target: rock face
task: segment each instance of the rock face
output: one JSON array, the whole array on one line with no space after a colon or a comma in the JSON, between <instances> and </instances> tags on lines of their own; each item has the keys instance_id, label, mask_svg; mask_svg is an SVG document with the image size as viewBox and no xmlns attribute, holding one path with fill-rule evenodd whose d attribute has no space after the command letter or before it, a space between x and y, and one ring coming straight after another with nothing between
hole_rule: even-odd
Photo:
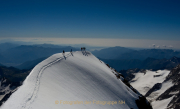
<instances>
[{"instance_id":1,"label":"rock face","mask_svg":"<svg viewBox=\"0 0 180 109\"><path fill-rule=\"evenodd\" d=\"M174 57L173 57L169 59L161 59L151 58L149 57L144 60L134 59L103 59L99 58L103 61L107 63L111 66L117 70L121 72L121 70L130 70L128 69L134 70L138 68L139 69L146 69L161 70L168 69L170 70L175 67L180 63L180 58Z\"/></svg>"}]
</instances>

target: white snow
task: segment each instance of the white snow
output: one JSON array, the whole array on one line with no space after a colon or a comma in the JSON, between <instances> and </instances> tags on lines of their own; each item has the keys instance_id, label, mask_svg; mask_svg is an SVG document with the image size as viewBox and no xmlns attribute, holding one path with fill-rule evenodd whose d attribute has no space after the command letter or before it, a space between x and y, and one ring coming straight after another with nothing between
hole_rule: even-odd
<instances>
[{"instance_id":1,"label":"white snow","mask_svg":"<svg viewBox=\"0 0 180 109\"><path fill-rule=\"evenodd\" d=\"M170 97L170 98L159 101L156 101L152 102L152 105L153 109L167 109L168 105L173 98L175 96Z\"/></svg>"},{"instance_id":2,"label":"white snow","mask_svg":"<svg viewBox=\"0 0 180 109\"><path fill-rule=\"evenodd\" d=\"M147 98L146 96L147 100L148 100L152 102L152 105L153 109L166 109L169 103L173 98L174 97L171 97L167 99L159 101L156 101L156 99L168 89L174 85L171 81L164 81L166 77L167 77L170 72L171 71L165 70L151 71L147 70L146 74L143 73L139 73L141 72L135 74L135 78L132 80L131 85L138 90L141 94L145 95L156 83L161 83L161 85L160 89L153 91ZM176 93L175 91L174 93Z\"/></svg>"},{"instance_id":3,"label":"white snow","mask_svg":"<svg viewBox=\"0 0 180 109\"><path fill-rule=\"evenodd\" d=\"M125 85L121 80L116 78L115 74L113 74L111 69L107 67L104 63L102 63L93 55L89 52L82 52L73 52L73 54L66 52L65 57L60 53L56 54L52 56L40 63L33 69L20 88L10 96L10 98L1 107L1 109L103 109L128 109L132 108L134 109L138 109L135 103L135 100L138 99L138 95ZM119 99L122 102L119 105ZM116 103L117 100L117 104L111 105L114 103ZM112 104L106 104L111 102ZM87 104L84 103L87 101Z\"/></svg>"},{"instance_id":4,"label":"white snow","mask_svg":"<svg viewBox=\"0 0 180 109\"><path fill-rule=\"evenodd\" d=\"M131 80L131 83L129 83L143 95L145 95L149 90L150 89L157 83L162 83L165 79L165 77L171 72L167 70L158 70L157 72L153 71L151 71L147 70L145 74L140 72L135 74L135 78Z\"/></svg>"},{"instance_id":5,"label":"white snow","mask_svg":"<svg viewBox=\"0 0 180 109\"><path fill-rule=\"evenodd\" d=\"M168 94L173 95L178 94L180 92L178 91L173 91L175 92L171 92Z\"/></svg>"}]
</instances>

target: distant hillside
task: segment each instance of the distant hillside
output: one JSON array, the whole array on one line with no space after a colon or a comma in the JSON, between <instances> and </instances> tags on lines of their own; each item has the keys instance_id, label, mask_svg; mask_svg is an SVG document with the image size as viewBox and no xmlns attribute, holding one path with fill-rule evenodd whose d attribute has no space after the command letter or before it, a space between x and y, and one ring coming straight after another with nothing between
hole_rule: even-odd
<instances>
[{"instance_id":1,"label":"distant hillside","mask_svg":"<svg viewBox=\"0 0 180 109\"><path fill-rule=\"evenodd\" d=\"M122 70L132 69L136 68L143 69L155 69L153 70L158 69L171 69L180 63L180 58L174 57L170 58L172 59L160 59L148 58L144 60L134 59L121 60L109 59L99 59L105 62L111 66L119 71Z\"/></svg>"},{"instance_id":2,"label":"distant hillside","mask_svg":"<svg viewBox=\"0 0 180 109\"><path fill-rule=\"evenodd\" d=\"M64 50L69 52L72 48L73 51L75 51L79 50L70 46L66 46L58 48L57 47L53 48L47 47L42 47L42 45L36 46L38 45L22 45L14 48L11 48L0 53L1 54L3 58L1 59L0 57L0 63L1 63L8 66L21 64L25 62L30 61L44 57L48 57L52 55L53 54L62 52ZM43 46L45 46L44 44Z\"/></svg>"},{"instance_id":3,"label":"distant hillside","mask_svg":"<svg viewBox=\"0 0 180 109\"><path fill-rule=\"evenodd\" d=\"M37 64L46 59L44 56L43 58L41 58L30 61L25 62L17 66L15 66L16 68L21 69L30 69L34 68Z\"/></svg>"},{"instance_id":4,"label":"distant hillside","mask_svg":"<svg viewBox=\"0 0 180 109\"><path fill-rule=\"evenodd\" d=\"M3 66L5 65L2 65L0 62L0 66Z\"/></svg>"},{"instance_id":5,"label":"distant hillside","mask_svg":"<svg viewBox=\"0 0 180 109\"><path fill-rule=\"evenodd\" d=\"M180 57L180 53L179 51L175 51L170 49L144 49L146 50L141 50L129 52L119 55L120 56L115 59L137 59L144 60L149 57L151 58L160 59L165 59L163 58L169 59L175 56L178 57Z\"/></svg>"},{"instance_id":6,"label":"distant hillside","mask_svg":"<svg viewBox=\"0 0 180 109\"><path fill-rule=\"evenodd\" d=\"M12 82L17 82L24 81L24 80L30 72L30 70L20 70L16 68L12 67L10 67L0 66L0 79L5 78Z\"/></svg>"},{"instance_id":7,"label":"distant hillside","mask_svg":"<svg viewBox=\"0 0 180 109\"><path fill-rule=\"evenodd\" d=\"M0 63L4 63L4 62L8 61L8 59L4 59L6 58L1 54L0 55Z\"/></svg>"},{"instance_id":8,"label":"distant hillside","mask_svg":"<svg viewBox=\"0 0 180 109\"><path fill-rule=\"evenodd\" d=\"M115 46L117 47L112 47L99 50L100 51L96 50L92 52L96 57L97 57L105 59L113 59L117 58L124 53L132 52L135 50L123 47Z\"/></svg>"},{"instance_id":9,"label":"distant hillside","mask_svg":"<svg viewBox=\"0 0 180 109\"><path fill-rule=\"evenodd\" d=\"M52 44L48 44L44 43L45 44L36 44L31 46L34 46L47 48L63 48L65 46L56 45Z\"/></svg>"},{"instance_id":10,"label":"distant hillside","mask_svg":"<svg viewBox=\"0 0 180 109\"><path fill-rule=\"evenodd\" d=\"M112 47L108 48L102 49L98 51L98 50L93 51L92 53L96 56L103 59L111 59L124 60L135 59L144 60L149 57L151 58L158 59L165 59L163 58L169 59L175 56L178 57L180 57L180 53L179 51L175 51L171 49L151 49L135 50L123 47Z\"/></svg>"},{"instance_id":11,"label":"distant hillside","mask_svg":"<svg viewBox=\"0 0 180 109\"><path fill-rule=\"evenodd\" d=\"M0 43L0 51L4 51L8 49L13 48L19 46L18 44L11 43L5 42L7 43Z\"/></svg>"}]
</instances>

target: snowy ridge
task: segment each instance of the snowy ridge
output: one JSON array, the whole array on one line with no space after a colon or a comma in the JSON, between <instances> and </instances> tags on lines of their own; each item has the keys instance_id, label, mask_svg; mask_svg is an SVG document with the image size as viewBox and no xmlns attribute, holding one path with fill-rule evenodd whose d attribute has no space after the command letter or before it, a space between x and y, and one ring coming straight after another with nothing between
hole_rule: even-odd
<instances>
[{"instance_id":1,"label":"snowy ridge","mask_svg":"<svg viewBox=\"0 0 180 109\"><path fill-rule=\"evenodd\" d=\"M34 103L34 99L37 97L37 93L39 89L40 82L41 76L44 70L48 67L57 62L58 62L64 58L64 55L63 57L58 58L51 62L46 65L43 66L40 70L37 76L36 84L34 90L32 94L26 101L24 104L24 106L22 106L23 109L27 107L25 106L30 106L30 103L31 105L33 101ZM70 53L66 55L65 56L68 57L72 54Z\"/></svg>"},{"instance_id":2,"label":"snowy ridge","mask_svg":"<svg viewBox=\"0 0 180 109\"><path fill-rule=\"evenodd\" d=\"M14 93L10 97L5 104L2 105L1 109L51 109L49 108L56 109L101 109L99 108L108 109L128 109L132 108L134 109L138 109L135 102L138 98L138 94L135 93L119 79L115 75L113 70L108 67L102 62L89 52L74 52L72 53L66 52L67 55L63 56L61 52L52 56L40 63L32 70L30 74L26 79L21 87ZM106 105L97 104L96 100L97 101L119 101L119 99L126 102L123 104L116 104L112 105L104 104ZM71 105L65 104L60 104L61 101L92 101L91 104L75 104ZM58 101L59 104L55 104L55 101Z\"/></svg>"}]
</instances>

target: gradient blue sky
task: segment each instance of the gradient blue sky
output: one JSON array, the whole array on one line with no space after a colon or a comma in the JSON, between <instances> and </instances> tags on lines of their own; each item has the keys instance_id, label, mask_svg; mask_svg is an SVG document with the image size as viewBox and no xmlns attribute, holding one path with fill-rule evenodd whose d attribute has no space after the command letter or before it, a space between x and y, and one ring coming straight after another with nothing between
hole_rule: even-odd
<instances>
[{"instance_id":1,"label":"gradient blue sky","mask_svg":"<svg viewBox=\"0 0 180 109\"><path fill-rule=\"evenodd\" d=\"M0 39L4 38L11 39L15 38L21 40L21 38L41 38L43 41L43 38L55 38L59 39L64 38L78 38L79 40L82 38L87 38L110 39L114 39L145 40L149 40L153 44L154 39L159 41L164 40L166 41L171 40L171 43L166 43L172 45L174 41L180 41L180 0L122 0L60 0L0 0Z\"/></svg>"}]
</instances>

